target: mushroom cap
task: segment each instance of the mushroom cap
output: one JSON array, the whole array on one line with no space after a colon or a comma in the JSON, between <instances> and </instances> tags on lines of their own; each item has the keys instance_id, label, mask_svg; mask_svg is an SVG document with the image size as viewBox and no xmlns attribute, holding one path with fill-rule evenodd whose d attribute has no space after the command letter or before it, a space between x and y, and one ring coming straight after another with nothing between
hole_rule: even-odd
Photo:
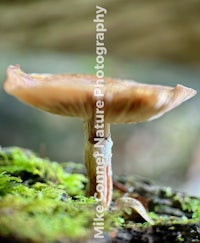
<instances>
[{"instance_id":1,"label":"mushroom cap","mask_svg":"<svg viewBox=\"0 0 200 243\"><path fill-rule=\"evenodd\" d=\"M104 78L104 84L101 88L96 85L97 77L92 75L70 74L55 75L49 74L27 74L22 71L18 65L8 67L6 81L4 84L4 88L6 92L14 96L20 100L28 104L51 113L57 114L65 116L78 117L82 119L87 120L95 116L96 112L96 103L100 98L94 96L95 89L99 88L104 95L101 99L104 101L104 107L101 109L104 110L104 118L106 123L135 123L155 119L197 94L195 90L179 85L173 87L143 84L132 81L125 81L108 78Z\"/></svg>"}]
</instances>

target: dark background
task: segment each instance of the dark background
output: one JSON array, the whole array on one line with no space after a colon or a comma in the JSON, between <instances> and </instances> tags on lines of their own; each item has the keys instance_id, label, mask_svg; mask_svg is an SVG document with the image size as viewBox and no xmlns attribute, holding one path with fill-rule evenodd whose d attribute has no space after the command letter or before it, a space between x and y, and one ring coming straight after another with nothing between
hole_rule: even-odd
<instances>
[{"instance_id":1,"label":"dark background","mask_svg":"<svg viewBox=\"0 0 200 243\"><path fill-rule=\"evenodd\" d=\"M92 21L95 17L95 6L99 5L106 8L108 12L105 19L105 23L107 30L105 44L108 50L105 62L106 75L119 78L132 79L141 82L176 86L177 82L199 90L200 84L200 0L162 0L154 0L150 1L142 0L112 0L108 1L80 0L66 1L62 0L18 1L9 1L0 1L0 75L2 84L5 78L6 69L8 65L18 63L25 72L50 73L95 73L95 25ZM200 195L199 183L200 167L200 140L199 131L200 125L199 102L198 93L196 97L157 120L147 123L132 125L112 125L113 151L113 169L115 174L137 174L154 180L158 183ZM83 131L82 122L78 120L49 114L26 106L4 92L1 85L0 96L0 146L22 146L33 150L42 155L58 161L70 161L83 162Z\"/></svg>"}]
</instances>

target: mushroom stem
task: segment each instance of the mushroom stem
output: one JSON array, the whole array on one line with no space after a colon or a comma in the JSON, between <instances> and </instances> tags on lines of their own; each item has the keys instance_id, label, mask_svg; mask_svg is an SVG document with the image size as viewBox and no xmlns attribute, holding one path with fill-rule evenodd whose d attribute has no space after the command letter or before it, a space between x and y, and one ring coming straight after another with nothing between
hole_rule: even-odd
<instances>
[{"instance_id":1,"label":"mushroom stem","mask_svg":"<svg viewBox=\"0 0 200 243\"><path fill-rule=\"evenodd\" d=\"M85 122L84 126L85 138L85 147L84 151L85 163L88 179L87 192L87 196L93 196L106 208L108 208L112 199L112 192L113 188L112 177L112 167L111 163L112 153L111 151L112 147L112 143L110 131L110 124L104 123L100 125L96 123L95 119L91 119ZM101 137L97 137L97 131L103 135ZM101 129L97 128L101 127Z\"/></svg>"}]
</instances>

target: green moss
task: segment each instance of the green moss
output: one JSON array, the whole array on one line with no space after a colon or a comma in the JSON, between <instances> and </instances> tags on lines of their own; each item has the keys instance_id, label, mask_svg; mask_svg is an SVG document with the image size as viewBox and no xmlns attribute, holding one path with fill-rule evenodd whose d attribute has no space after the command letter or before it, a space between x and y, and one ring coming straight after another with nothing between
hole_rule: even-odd
<instances>
[{"instance_id":1,"label":"green moss","mask_svg":"<svg viewBox=\"0 0 200 243\"><path fill-rule=\"evenodd\" d=\"M39 158L32 153L16 148L6 150L1 150L0 155L0 236L13 235L16 237L25 239L36 242L42 241L43 242L52 242L56 240L60 240L67 237L73 239L79 237L83 237L89 234L90 229L92 226L92 220L94 216L94 206L96 203L93 198L88 198L84 197L84 187L87 180L85 176L81 174L72 174L66 173L62 165L55 162L51 162L45 159ZM68 166L65 162L64 167Z\"/></svg>"},{"instance_id":2,"label":"green moss","mask_svg":"<svg viewBox=\"0 0 200 243\"><path fill-rule=\"evenodd\" d=\"M176 239L178 243L179 242L184 242L184 239L181 234L179 234Z\"/></svg>"},{"instance_id":3,"label":"green moss","mask_svg":"<svg viewBox=\"0 0 200 243\"><path fill-rule=\"evenodd\" d=\"M184 196L181 194L177 194L174 198L175 203L179 203L183 211L188 212L192 214L192 218L195 219L200 219L200 200L197 198L190 197L188 196Z\"/></svg>"},{"instance_id":4,"label":"green moss","mask_svg":"<svg viewBox=\"0 0 200 243\"><path fill-rule=\"evenodd\" d=\"M87 179L84 174L82 165L71 163L59 163L40 158L30 151L18 148L0 149L0 237L13 237L18 240L22 239L31 242L64 242L70 239L76 240L91 236L93 227L93 220L96 215L96 208L97 204L93 197L88 198L84 196ZM114 228L125 230L132 229L136 232L140 233L150 228L165 225L171 232L177 230L177 225L192 224L200 221L200 216L199 199L173 192L170 188L155 191L155 195L159 194L159 202L157 196L153 196L149 193L154 191L149 189L147 197L151 200L151 211L149 215L154 221L156 225L153 226L148 223L142 223L141 218L137 224L132 218L132 214L128 208L123 210L117 211L111 207L111 211L105 212L104 230L109 231ZM169 201L171 204L171 208L181 209L181 216L172 216L164 212L169 212L168 207ZM118 191L114 191L114 200L123 195ZM177 235L176 241L183 241L185 236ZM164 203L167 197L167 204Z\"/></svg>"},{"instance_id":5,"label":"green moss","mask_svg":"<svg viewBox=\"0 0 200 243\"><path fill-rule=\"evenodd\" d=\"M0 151L0 173L5 173L16 177L21 179L23 183L28 184L26 185L31 185L37 182L43 182L49 185L55 185L61 189L66 190L70 196L77 195L82 195L84 191L83 192L84 185L87 181L86 177L81 174L74 174L66 173L63 167L67 165L65 164L63 165L56 162L51 162L46 159L42 159L36 156L32 153L28 151L24 151L18 148L14 148L3 151ZM6 194L6 187L4 192Z\"/></svg>"},{"instance_id":6,"label":"green moss","mask_svg":"<svg viewBox=\"0 0 200 243\"><path fill-rule=\"evenodd\" d=\"M173 193L171 188L170 187L167 187L163 188L164 189L160 192L162 193L164 197L168 198L172 197Z\"/></svg>"}]
</instances>

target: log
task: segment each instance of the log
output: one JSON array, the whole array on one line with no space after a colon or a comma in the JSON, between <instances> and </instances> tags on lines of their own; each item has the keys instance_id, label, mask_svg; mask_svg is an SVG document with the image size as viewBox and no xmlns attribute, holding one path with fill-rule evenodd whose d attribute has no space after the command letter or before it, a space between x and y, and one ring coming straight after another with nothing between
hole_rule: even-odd
<instances>
[{"instance_id":1,"label":"log","mask_svg":"<svg viewBox=\"0 0 200 243\"><path fill-rule=\"evenodd\" d=\"M134 176L129 177L125 176L115 176L114 181L114 195L112 204L108 212L105 212L105 225L102 241L97 241L94 237L94 232L93 221L96 214L95 209L97 205L94 199L85 197L86 183L85 171L82 165L73 163L59 163L40 158L31 151L24 149L13 147L11 148L0 148L0 242L31 242L36 243L63 242L114 242L131 242L154 243L161 242L165 243L172 242L200 242L200 199L183 193L174 191L170 188L157 186L145 179ZM128 210L128 206L116 209L116 203L119 198L123 198L125 196L134 199L141 203L154 223L146 222L140 211Z\"/></svg>"}]
</instances>

